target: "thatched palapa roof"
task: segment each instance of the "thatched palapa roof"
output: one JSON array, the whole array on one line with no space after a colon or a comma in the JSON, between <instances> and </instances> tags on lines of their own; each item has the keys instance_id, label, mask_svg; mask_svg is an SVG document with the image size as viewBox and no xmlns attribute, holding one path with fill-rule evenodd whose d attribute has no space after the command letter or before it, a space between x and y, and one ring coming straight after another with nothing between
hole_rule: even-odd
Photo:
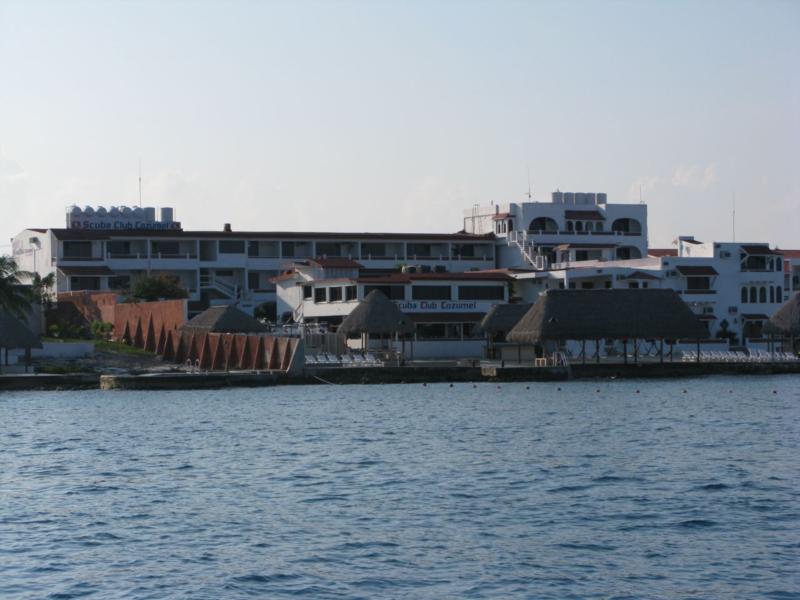
<instances>
[{"instance_id":1,"label":"thatched palapa roof","mask_svg":"<svg viewBox=\"0 0 800 600\"><path fill-rule=\"evenodd\" d=\"M476 335L494 334L508 332L520 321L532 306L530 303L514 303L510 304L498 304L493 306L486 314L480 322L475 331Z\"/></svg>"},{"instance_id":2,"label":"thatched palapa roof","mask_svg":"<svg viewBox=\"0 0 800 600\"><path fill-rule=\"evenodd\" d=\"M213 306L199 314L180 327L180 331L190 333L259 333L266 332L267 328L255 318L232 306Z\"/></svg>"},{"instance_id":3,"label":"thatched palapa roof","mask_svg":"<svg viewBox=\"0 0 800 600\"><path fill-rule=\"evenodd\" d=\"M364 299L343 321L337 330L344 335L374 334L378 335L407 334L413 333L414 325L410 318L405 314L384 294L379 290L373 290Z\"/></svg>"},{"instance_id":4,"label":"thatched palapa roof","mask_svg":"<svg viewBox=\"0 0 800 600\"><path fill-rule=\"evenodd\" d=\"M9 349L24 348L42 348L40 337L32 331L21 321L6 312L0 312L0 347Z\"/></svg>"},{"instance_id":5,"label":"thatched palapa roof","mask_svg":"<svg viewBox=\"0 0 800 600\"><path fill-rule=\"evenodd\" d=\"M764 333L784 335L795 337L800 337L800 292L795 292L772 316L764 327Z\"/></svg>"},{"instance_id":6,"label":"thatched palapa roof","mask_svg":"<svg viewBox=\"0 0 800 600\"><path fill-rule=\"evenodd\" d=\"M545 340L576 340L637 338L644 339L664 338L675 339L696 339L708 337L708 331L675 291L666 289L603 289L599 290L550 290L541 295L535 304L509 333L507 338L510 342L527 344L538 343Z\"/></svg>"}]
</instances>

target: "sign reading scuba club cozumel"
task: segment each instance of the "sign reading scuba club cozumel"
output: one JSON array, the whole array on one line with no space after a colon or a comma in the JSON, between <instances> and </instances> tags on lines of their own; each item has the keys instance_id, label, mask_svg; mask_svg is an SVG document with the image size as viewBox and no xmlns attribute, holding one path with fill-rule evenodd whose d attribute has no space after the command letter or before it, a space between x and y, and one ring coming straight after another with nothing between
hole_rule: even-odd
<instances>
[{"instance_id":1,"label":"sign reading scuba club cozumel","mask_svg":"<svg viewBox=\"0 0 800 600\"><path fill-rule=\"evenodd\" d=\"M74 206L67 209L66 222L67 228L72 229L103 230L181 230L181 223L172 219L173 213L172 208L162 208L160 218L156 220L156 209L152 207L141 208L115 207L108 209L101 207L94 209L90 207L84 209Z\"/></svg>"},{"instance_id":2,"label":"sign reading scuba club cozumel","mask_svg":"<svg viewBox=\"0 0 800 600\"><path fill-rule=\"evenodd\" d=\"M444 312L454 312L473 311L478 310L478 303L475 301L469 301L427 300L425 301L401 301L397 302L397 306L401 311L408 312L421 312L425 311Z\"/></svg>"}]
</instances>

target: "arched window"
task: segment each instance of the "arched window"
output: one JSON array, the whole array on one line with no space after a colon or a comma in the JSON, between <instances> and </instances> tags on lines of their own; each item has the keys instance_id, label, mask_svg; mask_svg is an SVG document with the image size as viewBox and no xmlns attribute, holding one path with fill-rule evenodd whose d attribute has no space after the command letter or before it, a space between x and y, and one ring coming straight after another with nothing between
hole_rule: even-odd
<instances>
[{"instance_id":1,"label":"arched window","mask_svg":"<svg viewBox=\"0 0 800 600\"><path fill-rule=\"evenodd\" d=\"M757 303L758 300L757 295L757 288L755 287L751 287L750 290L750 302L753 303Z\"/></svg>"},{"instance_id":2,"label":"arched window","mask_svg":"<svg viewBox=\"0 0 800 600\"><path fill-rule=\"evenodd\" d=\"M596 223L595 221L595 231L599 232L603 231L603 224L601 221L597 221Z\"/></svg>"},{"instance_id":3,"label":"arched window","mask_svg":"<svg viewBox=\"0 0 800 600\"><path fill-rule=\"evenodd\" d=\"M759 290L759 302L762 303L766 303L767 299L767 295L766 288L762 286Z\"/></svg>"},{"instance_id":4,"label":"arched window","mask_svg":"<svg viewBox=\"0 0 800 600\"><path fill-rule=\"evenodd\" d=\"M574 231L574 223L571 221L567 221L567 231Z\"/></svg>"},{"instance_id":5,"label":"arched window","mask_svg":"<svg viewBox=\"0 0 800 600\"><path fill-rule=\"evenodd\" d=\"M741 290L741 303L748 303L748 288L746 287L742 287Z\"/></svg>"},{"instance_id":6,"label":"arched window","mask_svg":"<svg viewBox=\"0 0 800 600\"><path fill-rule=\"evenodd\" d=\"M774 304L775 300L775 289L772 285L769 288L769 302Z\"/></svg>"},{"instance_id":7,"label":"arched window","mask_svg":"<svg viewBox=\"0 0 800 600\"><path fill-rule=\"evenodd\" d=\"M641 224L637 220L628 218L623 218L617 219L612 223L612 231L616 232L640 234L642 231Z\"/></svg>"},{"instance_id":8,"label":"arched window","mask_svg":"<svg viewBox=\"0 0 800 600\"><path fill-rule=\"evenodd\" d=\"M575 224L575 229L578 233L579 232L583 231L583 223L580 221L576 221Z\"/></svg>"},{"instance_id":9,"label":"arched window","mask_svg":"<svg viewBox=\"0 0 800 600\"><path fill-rule=\"evenodd\" d=\"M776 302L778 303L782 303L783 301L782 287L777 285L776 290Z\"/></svg>"},{"instance_id":10,"label":"arched window","mask_svg":"<svg viewBox=\"0 0 800 600\"><path fill-rule=\"evenodd\" d=\"M528 228L529 231L535 232L540 231L553 232L558 231L558 225L554 219L547 217L539 217L532 220Z\"/></svg>"}]
</instances>

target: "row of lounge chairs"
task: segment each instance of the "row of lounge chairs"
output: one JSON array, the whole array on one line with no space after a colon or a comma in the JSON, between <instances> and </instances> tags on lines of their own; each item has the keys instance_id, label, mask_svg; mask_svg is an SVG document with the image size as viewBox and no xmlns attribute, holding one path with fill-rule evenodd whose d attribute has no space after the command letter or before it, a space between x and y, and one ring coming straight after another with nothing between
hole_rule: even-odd
<instances>
[{"instance_id":1,"label":"row of lounge chairs","mask_svg":"<svg viewBox=\"0 0 800 600\"><path fill-rule=\"evenodd\" d=\"M753 350L748 353L740 351L700 351L700 362L727 362L750 363L787 362L798 362L800 358L790 353L782 352L769 352L761 350ZM681 360L684 362L696 362L699 354L695 351L684 351Z\"/></svg>"},{"instance_id":2,"label":"row of lounge chairs","mask_svg":"<svg viewBox=\"0 0 800 600\"><path fill-rule=\"evenodd\" d=\"M344 354L340 356L332 353L319 353L315 354L306 354L306 364L310 366L339 367L382 367L384 363L377 358L373 353L366 353L365 355L357 354Z\"/></svg>"}]
</instances>

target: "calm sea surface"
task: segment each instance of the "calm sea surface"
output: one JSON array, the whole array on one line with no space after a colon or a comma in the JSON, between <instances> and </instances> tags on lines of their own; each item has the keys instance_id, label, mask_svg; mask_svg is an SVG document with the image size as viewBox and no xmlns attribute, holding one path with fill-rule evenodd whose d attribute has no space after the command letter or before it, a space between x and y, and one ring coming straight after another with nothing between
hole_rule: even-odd
<instances>
[{"instance_id":1,"label":"calm sea surface","mask_svg":"<svg viewBox=\"0 0 800 600\"><path fill-rule=\"evenodd\" d=\"M19 598L487 598L800 598L800 376L679 380L505 384L327 386L180 392L69 392L0 394L0 597Z\"/></svg>"}]
</instances>

